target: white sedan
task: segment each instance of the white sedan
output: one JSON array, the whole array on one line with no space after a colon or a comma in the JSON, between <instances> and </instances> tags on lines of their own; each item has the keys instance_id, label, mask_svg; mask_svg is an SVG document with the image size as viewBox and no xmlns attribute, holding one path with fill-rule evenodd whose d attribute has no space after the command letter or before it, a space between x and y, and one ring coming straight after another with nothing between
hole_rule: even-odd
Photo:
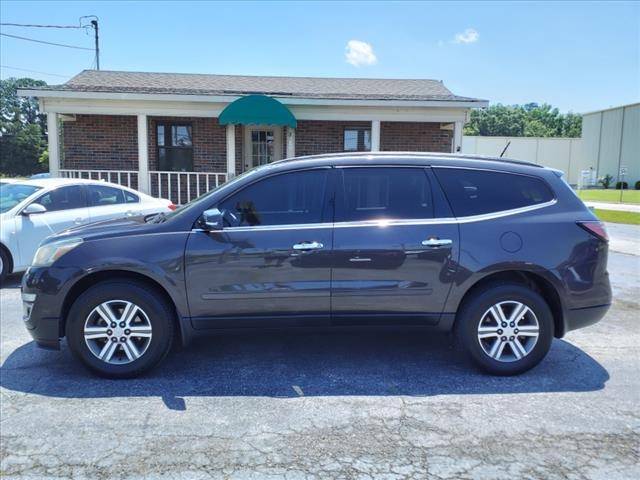
<instances>
[{"instance_id":1,"label":"white sedan","mask_svg":"<svg viewBox=\"0 0 640 480\"><path fill-rule=\"evenodd\" d=\"M74 179L51 178L14 181L0 184L0 281L9 273L23 271L28 268L41 241L48 236L66 229L99 221L130 216L155 214L172 210L177 207L169 200L157 199L126 187L101 181Z\"/></svg>"}]
</instances>

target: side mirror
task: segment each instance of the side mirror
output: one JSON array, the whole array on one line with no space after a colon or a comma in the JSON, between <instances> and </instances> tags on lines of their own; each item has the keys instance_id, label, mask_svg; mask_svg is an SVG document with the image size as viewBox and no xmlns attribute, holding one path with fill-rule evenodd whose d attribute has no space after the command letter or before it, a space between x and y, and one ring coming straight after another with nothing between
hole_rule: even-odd
<instances>
[{"instance_id":1,"label":"side mirror","mask_svg":"<svg viewBox=\"0 0 640 480\"><path fill-rule=\"evenodd\" d=\"M223 212L216 208L215 208L204 211L200 219L200 223L204 230L211 231L218 231L223 229Z\"/></svg>"},{"instance_id":2,"label":"side mirror","mask_svg":"<svg viewBox=\"0 0 640 480\"><path fill-rule=\"evenodd\" d=\"M22 212L22 214L28 216L34 214L39 214L47 212L47 208L42 205L38 203L32 203L26 207Z\"/></svg>"}]
</instances>

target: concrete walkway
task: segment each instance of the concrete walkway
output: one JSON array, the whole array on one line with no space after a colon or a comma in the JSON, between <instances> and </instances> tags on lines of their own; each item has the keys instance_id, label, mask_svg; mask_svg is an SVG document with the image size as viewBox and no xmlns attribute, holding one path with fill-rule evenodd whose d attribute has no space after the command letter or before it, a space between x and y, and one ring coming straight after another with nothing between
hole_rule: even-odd
<instances>
[{"instance_id":1,"label":"concrete walkway","mask_svg":"<svg viewBox=\"0 0 640 480\"><path fill-rule=\"evenodd\" d=\"M640 205L634 204L628 204L597 202L590 201L586 201L585 204L589 207L606 210L612 210L632 212L640 213Z\"/></svg>"},{"instance_id":2,"label":"concrete walkway","mask_svg":"<svg viewBox=\"0 0 640 480\"><path fill-rule=\"evenodd\" d=\"M636 225L631 225L612 223L607 222L605 225L610 238L609 246L609 250L636 256L640 256L640 226ZM640 272L640 262L636 259L632 260L636 265L636 269Z\"/></svg>"}]
</instances>

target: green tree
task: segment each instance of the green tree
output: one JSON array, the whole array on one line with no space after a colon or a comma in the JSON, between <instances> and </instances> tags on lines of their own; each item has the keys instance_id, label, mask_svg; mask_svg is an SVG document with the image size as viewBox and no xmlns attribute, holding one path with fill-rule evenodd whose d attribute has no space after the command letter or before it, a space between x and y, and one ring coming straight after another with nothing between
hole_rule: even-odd
<instances>
[{"instance_id":1,"label":"green tree","mask_svg":"<svg viewBox=\"0 0 640 480\"><path fill-rule=\"evenodd\" d=\"M495 136L558 137L579 137L581 133L581 116L573 113L561 114L558 109L547 104L527 103L529 104L507 106L499 104L493 105L486 109L472 111L470 121L465 127L465 135Z\"/></svg>"},{"instance_id":2,"label":"green tree","mask_svg":"<svg viewBox=\"0 0 640 480\"><path fill-rule=\"evenodd\" d=\"M11 175L28 175L46 170L48 161L46 135L46 117L40 113L37 100L31 97L21 97L17 95L17 89L44 86L45 82L28 78L9 78L0 81L0 174Z\"/></svg>"}]
</instances>

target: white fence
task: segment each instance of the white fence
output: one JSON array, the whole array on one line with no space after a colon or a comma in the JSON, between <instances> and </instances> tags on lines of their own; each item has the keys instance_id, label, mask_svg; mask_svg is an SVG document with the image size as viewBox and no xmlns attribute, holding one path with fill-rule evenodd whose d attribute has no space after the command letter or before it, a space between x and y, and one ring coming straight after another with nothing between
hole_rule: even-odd
<instances>
[{"instance_id":1,"label":"white fence","mask_svg":"<svg viewBox=\"0 0 640 480\"><path fill-rule=\"evenodd\" d=\"M150 171L149 176L150 194L155 197L169 199L179 205L190 201L220 185L227 181L227 174L222 172L185 172L163 171Z\"/></svg>"},{"instance_id":2,"label":"white fence","mask_svg":"<svg viewBox=\"0 0 640 480\"><path fill-rule=\"evenodd\" d=\"M526 161L561 170L565 172L567 180L572 184L578 184L583 170L588 170L590 166L583 153L583 140L579 138L552 138L530 137L492 137L464 136L462 143L462 153L483 155L498 156L506 149L503 157Z\"/></svg>"},{"instance_id":3,"label":"white fence","mask_svg":"<svg viewBox=\"0 0 640 480\"><path fill-rule=\"evenodd\" d=\"M188 202L226 182L227 178L227 172L184 172L162 171L149 171L149 192L144 192L158 198L166 198L179 205ZM76 178L107 181L138 190L138 172L123 170L90 170L60 169L60 176L64 178Z\"/></svg>"},{"instance_id":4,"label":"white fence","mask_svg":"<svg viewBox=\"0 0 640 480\"><path fill-rule=\"evenodd\" d=\"M114 183L136 189L138 188L138 171L120 170L88 170L66 169L60 169L59 172L60 177L67 178L73 178L95 180L100 180Z\"/></svg>"}]
</instances>

